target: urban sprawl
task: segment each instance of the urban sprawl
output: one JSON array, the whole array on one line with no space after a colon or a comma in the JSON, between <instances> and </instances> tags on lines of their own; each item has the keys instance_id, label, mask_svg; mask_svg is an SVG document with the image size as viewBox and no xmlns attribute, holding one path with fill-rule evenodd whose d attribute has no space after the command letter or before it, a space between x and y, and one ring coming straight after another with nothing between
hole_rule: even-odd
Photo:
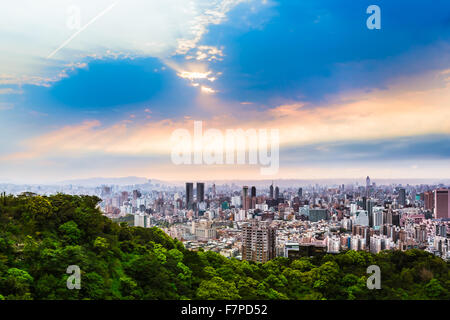
<instances>
[{"instance_id":1,"label":"urban sprawl","mask_svg":"<svg viewBox=\"0 0 450 320\"><path fill-rule=\"evenodd\" d=\"M292 258L327 253L337 253L347 250L364 250L377 253L383 250L404 250L416 248L428 251L447 260L450 258L449 249L450 200L448 187L441 185L378 185L367 177L365 185L352 184L329 186L315 184L281 189L273 183L267 187L241 186L232 183L220 185L188 182L182 187L149 182L145 184L130 186L105 185L94 187L65 186L56 191L45 187L28 186L28 191L44 194L57 191L73 194L91 194L99 196L103 201L98 205L107 217L120 221L125 221L132 225L147 228L156 226L162 228L168 235L181 241L190 250L211 250L231 258L264 262L278 256ZM21 191L11 186L14 193Z\"/></svg>"}]
</instances>

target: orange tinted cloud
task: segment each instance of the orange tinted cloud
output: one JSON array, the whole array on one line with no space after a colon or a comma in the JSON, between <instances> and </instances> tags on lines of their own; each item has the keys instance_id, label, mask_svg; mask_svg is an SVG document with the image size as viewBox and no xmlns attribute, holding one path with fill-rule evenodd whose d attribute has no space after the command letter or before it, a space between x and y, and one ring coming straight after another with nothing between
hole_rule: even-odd
<instances>
[{"instance_id":1,"label":"orange tinted cloud","mask_svg":"<svg viewBox=\"0 0 450 320\"><path fill-rule=\"evenodd\" d=\"M193 119L189 117L179 120L166 120L154 121L146 119L142 122L122 121L110 126L102 126L99 121L87 121L77 125L67 126L32 139L23 142L24 151L4 156L0 160L7 161L22 159L30 159L52 155L84 155L90 153L128 155L167 155L169 162L171 148L170 139L172 132L181 127L193 133L193 120L203 120L203 130L213 128L221 130L242 128L267 129L279 129L281 146L293 146L324 142L355 141L432 134L450 134L450 122L446 121L450 116L450 82L445 81L438 86L424 90L404 90L405 84L392 85L388 90L378 90L367 93L355 93L339 97L339 102L313 108L307 107L302 102L283 105L267 110L248 109L232 112L223 107L211 106L219 112L208 119ZM221 103L216 100L209 100L213 103ZM441 72L445 79L446 71Z\"/></svg>"}]
</instances>

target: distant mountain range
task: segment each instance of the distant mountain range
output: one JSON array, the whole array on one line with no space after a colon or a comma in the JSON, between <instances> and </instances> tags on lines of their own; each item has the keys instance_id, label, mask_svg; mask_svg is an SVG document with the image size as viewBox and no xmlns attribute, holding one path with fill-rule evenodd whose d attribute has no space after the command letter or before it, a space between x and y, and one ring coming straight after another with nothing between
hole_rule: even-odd
<instances>
[{"instance_id":1,"label":"distant mountain range","mask_svg":"<svg viewBox=\"0 0 450 320\"><path fill-rule=\"evenodd\" d=\"M184 186L185 182L203 182L210 185L214 183L217 185L230 185L234 184L238 186L246 185L260 187L268 187L273 182L274 185L284 188L293 187L298 187L312 185L345 185L354 184L365 185L365 177L350 179L286 179L246 180L233 179L225 180L197 180L194 178L187 181L166 181L154 179L150 179L143 177L129 176L127 177L99 177L80 179L66 180L54 183L43 183L39 185L73 185L89 187L94 187L104 185L116 185L120 186L141 185L149 184L153 185L170 186ZM441 184L446 185L450 185L450 179L382 179L373 178L372 181L379 185L385 185L398 184L407 185L405 184L416 185L425 184L436 185ZM15 183L11 181L2 181L1 184L15 184L20 185L24 183Z\"/></svg>"},{"instance_id":2,"label":"distant mountain range","mask_svg":"<svg viewBox=\"0 0 450 320\"><path fill-rule=\"evenodd\" d=\"M122 177L110 178L98 177L82 179L67 180L56 183L59 185L78 185L90 187L94 186L105 185L134 185L145 184L149 182L149 179L142 177L128 176L130 177Z\"/></svg>"},{"instance_id":3,"label":"distant mountain range","mask_svg":"<svg viewBox=\"0 0 450 320\"><path fill-rule=\"evenodd\" d=\"M142 177L130 176L131 177L108 178L97 177L97 178L69 180L58 183L66 185L70 184L75 185L89 186L110 185L119 185L123 186L128 185L138 185L151 183L152 185L156 184L174 186L181 186L185 184L185 182L204 182L208 184L224 185L229 184L259 186L259 187L268 186L273 183L280 187L293 187L319 184L320 185L327 185L354 184L365 185L365 177L350 179L279 179L273 180L269 179L263 180L240 180L236 179L224 180L198 180L192 179L189 181L166 181L146 178ZM373 179L372 181L379 185L402 184L418 185L423 184L450 184L450 179Z\"/></svg>"}]
</instances>

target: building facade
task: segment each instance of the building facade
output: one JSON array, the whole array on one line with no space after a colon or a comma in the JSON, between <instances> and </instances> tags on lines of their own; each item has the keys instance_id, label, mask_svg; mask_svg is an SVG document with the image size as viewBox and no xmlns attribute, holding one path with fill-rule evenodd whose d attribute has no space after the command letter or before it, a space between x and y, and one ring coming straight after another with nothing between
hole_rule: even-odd
<instances>
[{"instance_id":1,"label":"building facade","mask_svg":"<svg viewBox=\"0 0 450 320\"><path fill-rule=\"evenodd\" d=\"M274 228L270 227L267 222L263 221L264 222L254 222L248 223L243 226L242 239L242 259L252 261L264 263L276 257L276 232Z\"/></svg>"}]
</instances>

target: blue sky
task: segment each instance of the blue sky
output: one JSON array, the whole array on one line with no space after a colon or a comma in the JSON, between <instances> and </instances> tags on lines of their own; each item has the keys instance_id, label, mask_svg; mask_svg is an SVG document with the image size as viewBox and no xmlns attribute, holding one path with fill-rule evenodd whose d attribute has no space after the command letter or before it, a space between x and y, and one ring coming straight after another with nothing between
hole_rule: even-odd
<instances>
[{"instance_id":1,"label":"blue sky","mask_svg":"<svg viewBox=\"0 0 450 320\"><path fill-rule=\"evenodd\" d=\"M280 162L289 168L278 177L291 177L292 172L311 174L309 168L322 165L325 169L338 162L340 167L359 168L356 174L390 178L381 162L388 161L399 177L440 177L450 157L450 127L443 122L450 111L450 3L446 1L378 1L323 0L309 1L193 1L182 10L180 1L174 0L163 3L140 1L62 1L57 6L46 0L38 5L24 0L2 5L0 35L7 45L0 55L0 164L0 179L16 180L51 181L93 176L148 175L163 179L174 179L178 169L170 163L167 140L174 129L185 126L190 127L189 121L200 120L222 129L240 127L280 128L282 136ZM77 31L67 27L69 7L75 5L81 13L81 26L112 4L116 4L51 58L46 56ZM366 8L373 3L381 7L381 30L368 30ZM224 178L210 168L194 168L208 176ZM33 18L19 10L25 4L35 6ZM342 171L323 170L325 176L340 177Z\"/></svg>"},{"instance_id":2,"label":"blue sky","mask_svg":"<svg viewBox=\"0 0 450 320\"><path fill-rule=\"evenodd\" d=\"M273 100L300 99L315 102L324 99L329 95L345 90L383 88L396 77L407 76L432 69L441 69L449 65L449 54L443 50L448 43L450 29L448 2L441 1L433 2L432 8L424 1L380 1L379 4L383 11L382 20L382 29L375 32L363 27L367 16L362 13L372 1L286 1L272 8L275 12L272 19L264 23L263 27L243 32L239 29L233 29L231 20L225 25L214 26L212 29L220 34L219 41L224 42L227 49L227 59L221 67L227 71L224 78L226 94L236 97L255 99L262 103ZM208 38L214 39L214 34L210 33Z\"/></svg>"}]
</instances>

